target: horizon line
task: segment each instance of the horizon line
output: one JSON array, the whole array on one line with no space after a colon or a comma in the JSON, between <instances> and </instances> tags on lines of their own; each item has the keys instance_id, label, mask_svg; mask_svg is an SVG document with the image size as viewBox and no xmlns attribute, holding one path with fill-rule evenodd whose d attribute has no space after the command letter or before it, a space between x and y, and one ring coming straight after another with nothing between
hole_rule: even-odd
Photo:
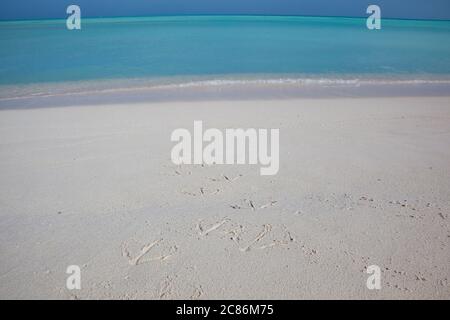
<instances>
[{"instance_id":1,"label":"horizon line","mask_svg":"<svg viewBox=\"0 0 450 320\"><path fill-rule=\"evenodd\" d=\"M314 18L312 17L321 18L338 18L361 19L365 19L369 16L344 16L322 15L303 15L281 14L215 14L211 14L165 14L145 15L105 16L85 16L84 19L104 19L127 18L144 18L167 17L198 17L202 16L207 17L209 16L214 17L221 17L219 16L228 17L237 17L241 16L252 17L297 17ZM4 19L0 18L0 22L10 22L33 21L43 21L66 20L67 17L59 17L57 18L35 18L13 19ZM448 19L430 18L408 18L382 17L383 20L394 20L417 21L433 21L450 22L450 18Z\"/></svg>"}]
</instances>

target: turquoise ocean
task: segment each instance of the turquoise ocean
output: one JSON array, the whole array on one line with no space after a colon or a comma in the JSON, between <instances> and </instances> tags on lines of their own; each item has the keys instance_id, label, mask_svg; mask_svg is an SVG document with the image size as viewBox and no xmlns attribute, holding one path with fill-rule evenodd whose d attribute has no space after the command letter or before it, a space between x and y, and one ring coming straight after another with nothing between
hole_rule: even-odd
<instances>
[{"instance_id":1,"label":"turquoise ocean","mask_svg":"<svg viewBox=\"0 0 450 320\"><path fill-rule=\"evenodd\" d=\"M382 19L382 30L367 30L365 18L270 16L164 16L155 17L82 18L82 30L67 30L65 20L7 21L0 22L0 99L90 91L164 87L183 88L189 87L256 84L325 85L344 84L349 86L373 82L427 83L448 84L450 80L450 21L399 20Z\"/></svg>"}]
</instances>

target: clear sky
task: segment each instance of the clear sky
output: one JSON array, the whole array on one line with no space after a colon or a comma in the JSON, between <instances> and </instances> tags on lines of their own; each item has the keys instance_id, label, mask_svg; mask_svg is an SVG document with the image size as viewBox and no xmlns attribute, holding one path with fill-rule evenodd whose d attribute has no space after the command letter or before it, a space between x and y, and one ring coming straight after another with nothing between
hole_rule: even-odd
<instances>
[{"instance_id":1,"label":"clear sky","mask_svg":"<svg viewBox=\"0 0 450 320\"><path fill-rule=\"evenodd\" d=\"M281 15L366 16L365 12L368 4L377 4L382 8L382 17L418 19L450 19L450 0L67 0L0 0L0 20L15 19L66 18L65 8L71 4L80 5L83 17L114 16L130 16L192 14L260 14Z\"/></svg>"}]
</instances>

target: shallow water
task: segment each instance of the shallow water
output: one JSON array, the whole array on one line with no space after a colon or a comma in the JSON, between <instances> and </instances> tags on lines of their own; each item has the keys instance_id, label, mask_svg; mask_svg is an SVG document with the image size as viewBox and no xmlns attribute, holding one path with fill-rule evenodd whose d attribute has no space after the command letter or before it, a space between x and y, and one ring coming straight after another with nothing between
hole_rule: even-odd
<instances>
[{"instance_id":1,"label":"shallow water","mask_svg":"<svg viewBox=\"0 0 450 320\"><path fill-rule=\"evenodd\" d=\"M64 20L18 21L0 22L0 98L9 98L98 91L109 89L145 88L172 85L179 87L193 86L242 85L262 80L266 84L290 84L307 85L312 83L320 85L358 85L358 81L377 81L396 80L422 82L450 79L450 21L382 20L382 30L369 31L363 18L315 17L229 16L186 16L181 17L109 18L82 20L82 30L67 31Z\"/></svg>"}]
</instances>

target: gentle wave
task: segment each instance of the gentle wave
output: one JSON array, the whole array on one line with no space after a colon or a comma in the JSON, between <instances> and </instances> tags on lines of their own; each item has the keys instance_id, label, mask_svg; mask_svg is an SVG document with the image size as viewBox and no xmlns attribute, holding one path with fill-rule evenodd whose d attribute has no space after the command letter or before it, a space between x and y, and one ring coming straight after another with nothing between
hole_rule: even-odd
<instances>
[{"instance_id":1,"label":"gentle wave","mask_svg":"<svg viewBox=\"0 0 450 320\"><path fill-rule=\"evenodd\" d=\"M144 85L138 85L141 80L135 79L131 80L119 81L100 81L94 82L88 81L84 82L31 85L13 86L15 87L5 86L0 87L0 101L3 101L41 97L42 98L63 96L82 95L101 94L160 90L163 91L167 90L202 89L226 87L267 86L285 86L290 88L311 86L326 87L355 87L376 85L378 86L401 85L450 85L450 79L362 79L358 78L350 79L326 78L272 78L270 79L220 79L198 80L169 83L152 83Z\"/></svg>"}]
</instances>

